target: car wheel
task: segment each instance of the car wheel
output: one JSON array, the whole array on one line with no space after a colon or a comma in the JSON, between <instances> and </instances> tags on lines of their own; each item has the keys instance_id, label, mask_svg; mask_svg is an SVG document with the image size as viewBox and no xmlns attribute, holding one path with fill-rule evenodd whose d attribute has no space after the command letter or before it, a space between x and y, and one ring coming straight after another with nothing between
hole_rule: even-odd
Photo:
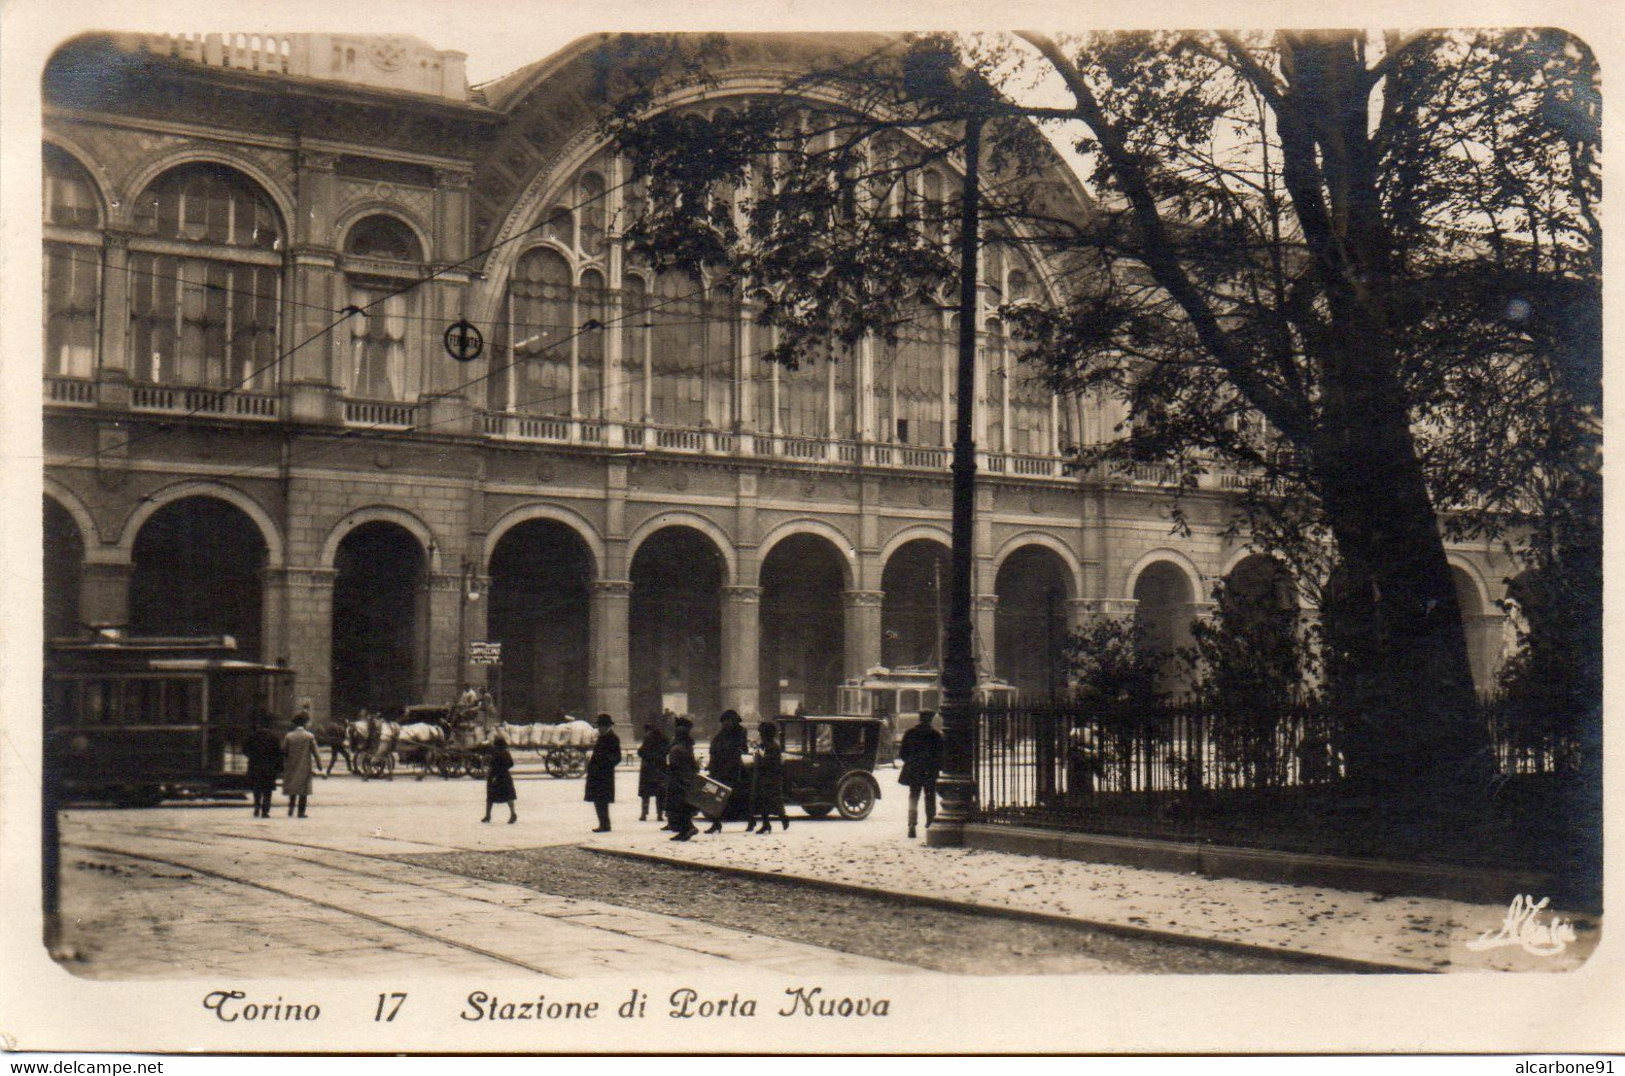
<instances>
[{"instance_id":1,"label":"car wheel","mask_svg":"<svg viewBox=\"0 0 1625 1076\"><path fill-rule=\"evenodd\" d=\"M836 790L836 807L843 818L850 820L860 820L866 818L872 811L875 800L874 788L867 779L857 774L850 774L840 780Z\"/></svg>"},{"instance_id":2,"label":"car wheel","mask_svg":"<svg viewBox=\"0 0 1625 1076\"><path fill-rule=\"evenodd\" d=\"M833 809L833 805L804 805L802 809L809 816L813 818L825 818Z\"/></svg>"}]
</instances>

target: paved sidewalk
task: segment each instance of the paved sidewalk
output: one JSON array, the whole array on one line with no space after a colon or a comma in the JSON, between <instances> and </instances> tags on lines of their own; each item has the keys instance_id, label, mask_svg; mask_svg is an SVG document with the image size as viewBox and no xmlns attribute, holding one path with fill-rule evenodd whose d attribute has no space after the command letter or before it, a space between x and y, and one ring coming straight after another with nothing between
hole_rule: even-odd
<instances>
[{"instance_id":1,"label":"paved sidewalk","mask_svg":"<svg viewBox=\"0 0 1625 1076\"><path fill-rule=\"evenodd\" d=\"M586 847L713 868L741 871L1088 922L1099 925L1316 956L1413 971L1563 971L1579 967L1596 947L1601 931L1600 917L1556 913L1575 925L1576 938L1559 953L1541 957L1515 944L1476 952L1465 944L1501 930L1509 907L1187 875L973 849L934 849L907 839L895 828L830 820L805 822L793 819L789 831L746 835L740 823L730 823L723 834L676 843L642 825L585 842ZM1553 918L1549 909L1537 915L1543 924Z\"/></svg>"}]
</instances>

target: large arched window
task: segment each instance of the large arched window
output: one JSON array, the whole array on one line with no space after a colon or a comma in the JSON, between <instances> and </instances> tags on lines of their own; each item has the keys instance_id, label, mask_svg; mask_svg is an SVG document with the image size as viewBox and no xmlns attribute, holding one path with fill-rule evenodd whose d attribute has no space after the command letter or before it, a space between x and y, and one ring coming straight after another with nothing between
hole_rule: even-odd
<instances>
[{"instance_id":1,"label":"large arched window","mask_svg":"<svg viewBox=\"0 0 1625 1076\"><path fill-rule=\"evenodd\" d=\"M45 374L52 376L91 378L95 369L101 260L100 209L94 185L81 165L57 146L44 146L43 219L45 231L44 258Z\"/></svg>"},{"instance_id":2,"label":"large arched window","mask_svg":"<svg viewBox=\"0 0 1625 1076\"><path fill-rule=\"evenodd\" d=\"M571 344L575 323L572 313L571 267L564 257L551 247L539 247L522 254L514 270L509 289L511 338L515 365L512 408L536 415L569 415Z\"/></svg>"},{"instance_id":3,"label":"large arched window","mask_svg":"<svg viewBox=\"0 0 1625 1076\"><path fill-rule=\"evenodd\" d=\"M933 307L918 303L899 325L897 343L885 351L875 379L877 402L877 436L880 440L932 446L944 444L943 405L944 354L948 345L941 328L941 313Z\"/></svg>"},{"instance_id":4,"label":"large arched window","mask_svg":"<svg viewBox=\"0 0 1625 1076\"><path fill-rule=\"evenodd\" d=\"M399 219L377 213L354 223L344 241L344 265L349 304L360 312L349 317L349 349L343 374L344 388L352 396L370 400L399 401L413 399L421 382L421 333L415 330L419 322L419 289L412 285L421 276L422 247L415 233Z\"/></svg>"},{"instance_id":5,"label":"large arched window","mask_svg":"<svg viewBox=\"0 0 1625 1076\"><path fill-rule=\"evenodd\" d=\"M225 166L196 163L167 172L138 197L133 218L139 236L132 239L129 263L131 304L130 371L137 381L221 387L257 387L269 381L278 355L277 314L282 264L282 227L270 198L248 178Z\"/></svg>"},{"instance_id":6,"label":"large arched window","mask_svg":"<svg viewBox=\"0 0 1625 1076\"><path fill-rule=\"evenodd\" d=\"M653 337L651 343L651 417L656 423L697 428L705 418L706 344L706 304L701 283L690 275L674 271L658 273L652 311Z\"/></svg>"}]
</instances>

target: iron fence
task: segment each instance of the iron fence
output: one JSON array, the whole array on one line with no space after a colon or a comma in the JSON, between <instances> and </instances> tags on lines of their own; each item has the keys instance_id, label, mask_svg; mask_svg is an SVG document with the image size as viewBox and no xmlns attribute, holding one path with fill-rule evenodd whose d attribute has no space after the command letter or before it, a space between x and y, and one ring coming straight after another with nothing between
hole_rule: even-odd
<instances>
[{"instance_id":1,"label":"iron fence","mask_svg":"<svg viewBox=\"0 0 1625 1076\"><path fill-rule=\"evenodd\" d=\"M1052 705L985 708L979 712L975 762L979 817L988 822L1093 831L1174 834L1190 837L1245 836L1227 831L1242 818L1288 820L1347 775L1338 719L1328 708L1309 704L1281 705L1266 713L1187 704L1124 708ZM1501 774L1509 776L1568 773L1578 755L1561 736L1521 734L1502 708L1490 704L1484 711Z\"/></svg>"}]
</instances>

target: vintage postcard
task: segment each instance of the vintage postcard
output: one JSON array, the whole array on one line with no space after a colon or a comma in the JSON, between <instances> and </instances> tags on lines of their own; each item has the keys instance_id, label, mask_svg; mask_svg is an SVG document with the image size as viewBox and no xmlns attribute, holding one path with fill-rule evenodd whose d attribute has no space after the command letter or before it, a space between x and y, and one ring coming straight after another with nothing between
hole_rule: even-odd
<instances>
[{"instance_id":1,"label":"vintage postcard","mask_svg":"<svg viewBox=\"0 0 1625 1076\"><path fill-rule=\"evenodd\" d=\"M266 7L153 3L7 6L3 16L5 525L0 1036L15 1051L526 1053L1612 1052L1622 1049L1621 961L1603 926L1620 790L1616 737L1604 731L1604 87L1619 37L1598 13L1538 3L1476 9L826 5L571 6L544 2Z\"/></svg>"}]
</instances>

